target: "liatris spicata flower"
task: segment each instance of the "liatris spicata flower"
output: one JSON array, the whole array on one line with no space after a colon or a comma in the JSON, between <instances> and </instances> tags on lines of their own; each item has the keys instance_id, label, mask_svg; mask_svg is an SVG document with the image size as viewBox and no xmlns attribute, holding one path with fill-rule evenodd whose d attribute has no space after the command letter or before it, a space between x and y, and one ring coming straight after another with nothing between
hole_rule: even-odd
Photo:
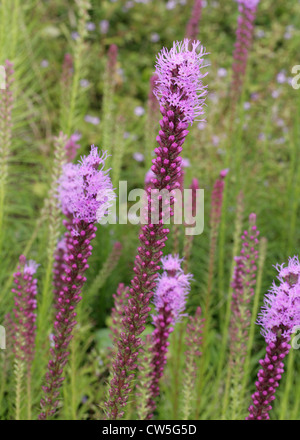
<instances>
[{"instance_id":1,"label":"liatris spicata flower","mask_svg":"<svg viewBox=\"0 0 300 440\"><path fill-rule=\"evenodd\" d=\"M235 48L233 55L233 78L231 88L231 98L235 105L241 94L247 67L248 58L250 49L251 49L253 37L254 24L257 6L260 0L237 0L239 7L238 28L237 26Z\"/></svg>"},{"instance_id":2,"label":"liatris spicata flower","mask_svg":"<svg viewBox=\"0 0 300 440\"><path fill-rule=\"evenodd\" d=\"M202 0L195 0L194 3L190 19L187 25L186 32L186 37L190 39L191 39L191 41L197 40L198 35L199 31L199 25L201 17L202 9Z\"/></svg>"},{"instance_id":3,"label":"liatris spicata flower","mask_svg":"<svg viewBox=\"0 0 300 440\"><path fill-rule=\"evenodd\" d=\"M155 175L151 182L155 191L158 192L164 189L170 191L179 187L178 179L181 173L181 160L179 156L187 133L188 123L192 123L199 116L203 114L203 107L206 90L202 83L203 76L199 70L204 66L203 59L204 51L199 42L193 42L191 52L188 48L189 40L182 42L176 42L169 52L165 47L157 57L156 72L158 76L155 93L161 105L160 110L163 116L160 122L161 127L157 141L160 146L154 150L158 158L153 160L152 170ZM130 295L123 322L123 330L118 345L118 352L113 365L114 374L111 382L110 397L106 405L107 417L113 419L122 417L123 413L122 409L126 404L130 390L130 384L136 365L136 361L141 341L139 335L143 332L150 309L149 305L156 283L157 272L169 230L164 227L163 213L159 208L156 212L159 221L153 225L151 219L152 199L151 188L148 188L148 223L142 227L142 232L139 237L140 245L135 261L134 271L135 275L131 283ZM172 216L171 205L169 212ZM169 204L173 203L172 197Z\"/></svg>"},{"instance_id":4,"label":"liatris spicata flower","mask_svg":"<svg viewBox=\"0 0 300 440\"><path fill-rule=\"evenodd\" d=\"M14 329L14 344L15 362L16 390L16 420L20 419L22 386L24 371L27 375L28 407L28 412L29 418L31 411L30 385L31 379L31 367L34 356L35 348L36 322L36 313L37 303L36 299L37 291L37 279L33 277L36 272L38 265L32 260L27 262L25 255L20 255L18 270L14 275L14 282L16 286L11 290L15 294L14 301L14 317L13 321Z\"/></svg>"},{"instance_id":5,"label":"liatris spicata flower","mask_svg":"<svg viewBox=\"0 0 300 440\"><path fill-rule=\"evenodd\" d=\"M232 312L230 326L230 360L229 360L231 380L231 401L232 419L238 418L242 406L243 394L243 390L241 384L243 382L244 364L247 353L247 344L249 333L251 314L250 302L254 294L254 287L256 282L256 278L258 251L258 240L259 232L255 224L256 220L255 214L249 215L249 231L245 230L242 236L242 249L239 257L235 258L236 263L232 285L233 289L232 302Z\"/></svg>"},{"instance_id":6,"label":"liatris spicata flower","mask_svg":"<svg viewBox=\"0 0 300 440\"><path fill-rule=\"evenodd\" d=\"M300 325L300 266L298 257L289 258L288 266L284 268L284 264L275 266L279 273L278 278L280 283L278 287L274 282L264 300L264 304L257 323L262 327L261 332L265 339L267 344L265 357L259 361L261 368L258 373L258 379L255 384L256 390L252 396L253 403L249 408L249 413L248 420L267 420L270 418L269 413L272 408L272 403L275 399L275 393L278 386L284 370L283 360L288 353L290 348L289 341L295 327Z\"/></svg>"},{"instance_id":7,"label":"liatris spicata flower","mask_svg":"<svg viewBox=\"0 0 300 440\"><path fill-rule=\"evenodd\" d=\"M5 70L5 89L0 88L0 249L2 245L3 226L3 210L5 195L5 190L8 174L8 157L11 149L12 127L12 116L13 102L12 85L14 81L14 75L13 65L10 61L6 60L4 68Z\"/></svg>"},{"instance_id":8,"label":"liatris spicata flower","mask_svg":"<svg viewBox=\"0 0 300 440\"><path fill-rule=\"evenodd\" d=\"M75 308L81 298L82 289L86 280L84 274L88 267L88 260L92 250L91 241L95 238L97 229L95 225L96 220L100 220L109 208L113 194L111 181L107 173L103 171L106 157L106 153L100 154L96 147L92 146L90 154L82 158L80 163L76 165L70 163L63 166L63 174L59 180L59 196L63 213L69 218L64 223L67 229L65 236L65 243L67 250L64 256L64 273L61 277L60 291L57 296L57 313L55 318L53 336L54 347L50 349L51 358L49 362L45 380L46 384L43 388L45 395L41 401L42 411L39 418L46 419L54 414L58 405L59 390L64 379L62 373L68 359L68 346L72 338L72 331L76 323L75 319L76 315Z\"/></svg>"},{"instance_id":9,"label":"liatris spicata flower","mask_svg":"<svg viewBox=\"0 0 300 440\"><path fill-rule=\"evenodd\" d=\"M166 355L168 350L169 343L168 339L170 334L173 330L173 327L182 315L185 309L187 296L190 290L190 286L191 274L184 274L181 268L182 260L177 256L169 255L161 260L164 272L159 278L156 290L154 294L154 301L156 313L153 317L153 323L155 328L152 334L153 343L151 347L152 356L151 363L152 366L151 375L152 380L151 385L151 396L148 403L149 413L148 418L151 418L156 407L155 399L159 396L159 382L163 374L165 365L167 361Z\"/></svg>"},{"instance_id":10,"label":"liatris spicata flower","mask_svg":"<svg viewBox=\"0 0 300 440\"><path fill-rule=\"evenodd\" d=\"M201 355L200 349L202 342L202 335L203 321L200 307L198 307L195 313L194 317L190 316L189 321L187 325L186 344L188 348L185 354L186 358L185 364L184 375L182 390L182 420L188 420L192 409L192 405L194 398L198 365L197 367L197 360Z\"/></svg>"}]
</instances>

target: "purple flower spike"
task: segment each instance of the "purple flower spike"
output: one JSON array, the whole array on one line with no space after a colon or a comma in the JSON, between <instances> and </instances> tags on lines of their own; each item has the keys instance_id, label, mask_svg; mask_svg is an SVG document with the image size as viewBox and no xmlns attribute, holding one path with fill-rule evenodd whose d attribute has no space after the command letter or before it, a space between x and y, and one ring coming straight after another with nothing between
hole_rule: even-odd
<instances>
[{"instance_id":1,"label":"purple flower spike","mask_svg":"<svg viewBox=\"0 0 300 440\"><path fill-rule=\"evenodd\" d=\"M164 219L173 215L172 207L174 202L174 197L170 196L170 204L163 210L155 204L154 193L164 190L171 192L175 189L180 187L181 165L182 160L179 156L182 150L182 146L188 133L188 124L192 122L197 115L203 113L202 107L206 91L201 81L203 77L200 70L203 66L203 48L199 53L195 52L200 43L194 41L192 51L188 50L189 39L182 42L176 42L171 50L163 49L157 59L156 71L157 77L155 94L160 102L160 110L163 116L160 122L161 128L157 137L158 147L154 150L157 156L152 162L151 170L155 176L147 176L147 198L148 216L139 236L140 244L134 267L134 274L129 291L130 296L123 321L123 327L118 344L118 350L113 365L113 377L110 383L109 398L105 405L107 418L112 419L122 418L124 412L122 408L126 405L130 388L130 382L133 377L141 341L140 335L144 330L150 310L149 304L156 286L156 280L160 262L170 229L164 227ZM153 213L157 215L157 221L152 223Z\"/></svg>"},{"instance_id":2,"label":"purple flower spike","mask_svg":"<svg viewBox=\"0 0 300 440\"><path fill-rule=\"evenodd\" d=\"M237 26L235 49L233 55L234 60L233 63L233 75L232 88L231 90L234 101L238 100L242 91L245 76L246 72L249 53L252 45L254 27L254 23L256 15L256 9L260 0L237 0L239 7L238 28Z\"/></svg>"},{"instance_id":3,"label":"purple flower spike","mask_svg":"<svg viewBox=\"0 0 300 440\"><path fill-rule=\"evenodd\" d=\"M152 368L151 374L152 378L150 387L151 391L151 396L148 403L149 413L148 418L151 418L156 406L155 400L159 393L159 381L163 374L165 365L167 361L166 355L168 351L169 344L168 339L170 334L173 330L173 327L182 315L185 309L187 296L190 290L190 282L192 278L192 274L184 274L181 268L181 261L177 256L167 255L162 261L165 272L160 276L156 290L154 294L154 301L156 313L153 317L153 323L155 328L152 334L152 344L151 348L152 356L151 362Z\"/></svg>"},{"instance_id":4,"label":"purple flower spike","mask_svg":"<svg viewBox=\"0 0 300 440\"><path fill-rule=\"evenodd\" d=\"M14 349L17 358L25 362L29 373L31 363L33 362L35 348L36 318L36 313L37 303L36 299L37 291L37 280L33 277L39 265L32 260L27 262L25 256L21 255L19 261L18 271L14 275L14 282L16 287L11 290L15 294L14 303L14 317L13 322L14 330L14 334L13 338L15 342Z\"/></svg>"},{"instance_id":5,"label":"purple flower spike","mask_svg":"<svg viewBox=\"0 0 300 440\"><path fill-rule=\"evenodd\" d=\"M203 56L206 55L205 50L201 45L199 41L192 42L192 50L189 50L189 39L184 39L184 42L174 42L173 47L169 50L164 47L157 57L156 70L158 77L156 84L155 94L162 106L169 109L178 111L178 118L184 122L193 123L200 116L204 114L203 107L207 91L205 86L203 85L202 80L206 75L199 72L205 66Z\"/></svg>"},{"instance_id":6,"label":"purple flower spike","mask_svg":"<svg viewBox=\"0 0 300 440\"><path fill-rule=\"evenodd\" d=\"M192 41L196 40L199 32L199 25L201 17L202 11L202 0L195 0L194 3L192 11L191 17L187 25L186 32L186 37L192 40Z\"/></svg>"},{"instance_id":7,"label":"purple flower spike","mask_svg":"<svg viewBox=\"0 0 300 440\"><path fill-rule=\"evenodd\" d=\"M77 324L75 308L82 298L81 293L86 280L85 273L89 266L88 261L93 249L91 242L96 236L96 229L95 223L101 204L105 203L105 199L99 200L99 193L110 191L112 186L109 176L102 171L104 164L105 155L99 155L97 148L92 147L89 156L83 157L79 165L69 164L62 169L64 173L60 179L59 195L63 210L68 219L63 222L67 230L63 240L59 244L56 252L54 274L54 296L56 313L52 340L54 345L50 349L50 358L43 388L45 397L41 401L42 410L38 419L47 419L55 414L58 404L59 390L64 380L62 376L64 367L67 363L69 354L67 350L72 337L73 328Z\"/></svg>"},{"instance_id":8,"label":"purple flower spike","mask_svg":"<svg viewBox=\"0 0 300 440\"><path fill-rule=\"evenodd\" d=\"M63 173L59 181L59 186L58 191L63 213L68 216L69 215L89 223L93 223L97 220L101 219L111 205L111 202L115 197L111 181L107 171L102 171L108 154L105 152L100 154L96 146L92 146L90 154L86 157L81 158L81 162L78 164L69 163L63 166Z\"/></svg>"},{"instance_id":9,"label":"purple flower spike","mask_svg":"<svg viewBox=\"0 0 300 440\"><path fill-rule=\"evenodd\" d=\"M270 418L269 413L272 408L272 402L275 398L275 392L284 371L284 367L283 360L289 352L290 347L289 343L294 327L300 325L300 266L298 257L289 258L289 263L287 267L283 265L277 265L277 269L279 273L278 279L280 283L278 287L274 282L269 292L265 297L264 304L257 323L262 326L262 333L267 343L265 358L260 361L261 368L258 373L258 380L255 384L256 390L252 397L253 403L249 408L249 413L248 420L266 420Z\"/></svg>"}]
</instances>

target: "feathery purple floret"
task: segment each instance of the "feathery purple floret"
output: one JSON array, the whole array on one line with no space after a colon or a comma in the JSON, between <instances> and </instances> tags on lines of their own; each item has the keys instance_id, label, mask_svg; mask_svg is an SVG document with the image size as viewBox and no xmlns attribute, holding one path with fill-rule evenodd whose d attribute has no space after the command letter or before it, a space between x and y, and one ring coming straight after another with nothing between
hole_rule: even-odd
<instances>
[{"instance_id":1,"label":"feathery purple floret","mask_svg":"<svg viewBox=\"0 0 300 440\"><path fill-rule=\"evenodd\" d=\"M158 279L157 287L153 299L157 313L164 307L169 307L172 317L172 321L173 323L177 322L185 309L187 296L190 290L190 282L192 278L192 274L185 274L181 268L181 262L184 261L177 256L169 255L161 259L164 272Z\"/></svg>"},{"instance_id":2,"label":"feathery purple floret","mask_svg":"<svg viewBox=\"0 0 300 440\"><path fill-rule=\"evenodd\" d=\"M262 333L267 343L265 358L259 361L261 368L258 373L258 379L255 384L257 389L252 396L253 403L249 408L248 420L267 420L270 418L269 413L272 408L271 404L275 399L275 393L284 372L284 365L283 361L289 352L290 348L289 341L294 328L300 325L300 266L298 257L289 258L288 266L284 268L284 264L275 266L279 273L278 279L280 283L278 287L274 282L269 292L266 296L258 322L262 327Z\"/></svg>"},{"instance_id":3,"label":"feathery purple floret","mask_svg":"<svg viewBox=\"0 0 300 440\"><path fill-rule=\"evenodd\" d=\"M68 216L68 214L86 222L91 223L101 219L111 205L111 201L114 200L115 196L110 178L108 174L109 170L103 171L107 154L106 152L100 153L96 147L92 145L90 154L81 158L81 162L77 164L69 163L63 166L63 173L59 180L59 186L58 191L63 213Z\"/></svg>"},{"instance_id":4,"label":"feathery purple floret","mask_svg":"<svg viewBox=\"0 0 300 440\"><path fill-rule=\"evenodd\" d=\"M274 281L268 294L266 294L263 307L258 320L258 324L262 326L262 334L268 343L276 340L279 331L285 337L289 338L292 333L294 325L300 325L300 281L299 277L300 273L300 264L297 255L289 259L288 267L284 267L284 264L275 266L279 273L278 279L281 285L277 286Z\"/></svg>"},{"instance_id":5,"label":"feathery purple floret","mask_svg":"<svg viewBox=\"0 0 300 440\"><path fill-rule=\"evenodd\" d=\"M198 117L204 114L203 106L207 92L206 88L201 81L207 74L201 74L201 69L205 67L203 56L206 55L205 50L201 45L199 41L192 42L192 49L189 51L189 39L185 39L181 42L174 42L173 46L170 50L163 48L157 57L156 70L158 77L156 81L156 88L154 92L161 105L171 109L179 109L182 113L179 118L184 122L187 122L192 124L194 120L199 120Z\"/></svg>"}]
</instances>

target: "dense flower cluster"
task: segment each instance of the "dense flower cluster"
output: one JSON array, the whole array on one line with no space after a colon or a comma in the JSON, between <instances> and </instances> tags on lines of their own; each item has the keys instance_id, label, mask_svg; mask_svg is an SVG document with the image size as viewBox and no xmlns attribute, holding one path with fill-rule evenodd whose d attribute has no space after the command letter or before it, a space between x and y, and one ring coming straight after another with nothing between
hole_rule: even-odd
<instances>
[{"instance_id":1,"label":"dense flower cluster","mask_svg":"<svg viewBox=\"0 0 300 440\"><path fill-rule=\"evenodd\" d=\"M33 359L35 346L36 317L37 299L36 301L37 289L37 279L33 277L36 272L38 265L35 261L31 260L27 261L24 255L20 255L18 270L14 275L14 279L15 287L11 290L15 294L14 301L14 314L13 323L14 333L13 338L15 343L14 350L17 358L26 362L28 369Z\"/></svg>"},{"instance_id":2,"label":"dense flower cluster","mask_svg":"<svg viewBox=\"0 0 300 440\"><path fill-rule=\"evenodd\" d=\"M156 407L155 399L159 394L159 381L163 374L165 365L167 360L166 355L169 343L168 339L170 334L173 330L173 327L182 315L185 309L187 296L190 290L190 283L192 276L191 274L185 274L181 268L181 261L178 256L169 255L162 259L163 273L159 279L153 300L155 307L156 313L153 317L153 323L155 328L152 334L152 343L151 350L152 354L151 365L151 383L150 388L151 392L151 396L148 403L149 413L149 419Z\"/></svg>"},{"instance_id":3,"label":"dense flower cluster","mask_svg":"<svg viewBox=\"0 0 300 440\"><path fill-rule=\"evenodd\" d=\"M201 80L207 75L199 73L201 68L205 67L203 56L206 55L205 50L201 45L199 41L192 42L192 49L189 51L189 39L185 39L181 42L174 42L173 46L170 50L163 48L157 57L156 70L158 77L156 84L155 94L159 100L162 106L179 112L178 116L181 120L192 124L194 120L198 120L198 117L204 114L203 108L204 98L207 93L206 89Z\"/></svg>"},{"instance_id":4,"label":"dense flower cluster","mask_svg":"<svg viewBox=\"0 0 300 440\"><path fill-rule=\"evenodd\" d=\"M288 266L278 265L276 267L279 273L278 279L280 283L278 287L274 282L265 298L263 307L258 322L262 327L262 333L266 340L267 344L265 358L260 361L261 368L258 373L258 379L256 383L256 390L252 396L253 403L249 408L248 420L264 420L269 419L269 413L272 408L271 404L275 397L275 393L278 386L284 370L283 360L288 353L290 348L289 341L294 327L300 325L300 266L298 257L289 258Z\"/></svg>"},{"instance_id":5,"label":"dense flower cluster","mask_svg":"<svg viewBox=\"0 0 300 440\"><path fill-rule=\"evenodd\" d=\"M58 405L59 390L64 380L62 376L63 369L67 362L69 354L67 350L72 337L72 332L76 322L76 315L75 308L82 298L81 293L86 280L84 273L89 268L88 259L92 253L91 241L96 237L96 229L95 223L97 216L96 212L106 202L105 195L102 200L98 194L105 194L105 190L111 190L112 186L109 176L102 171L104 165L105 155L100 156L96 148L92 147L90 153L87 157L83 157L78 165L69 164L63 167L63 174L60 178L59 196L63 211L68 216L64 223L67 231L56 252L56 264L54 274L54 294L56 313L52 338L54 346L50 348L51 359L48 364L48 370L45 377L44 396L41 400L42 411L39 418L46 419L54 415Z\"/></svg>"},{"instance_id":6,"label":"dense flower cluster","mask_svg":"<svg viewBox=\"0 0 300 440\"><path fill-rule=\"evenodd\" d=\"M157 80L155 93L161 104L160 109L163 117L160 123L161 129L156 139L159 146L154 150L156 154L151 171L155 174L147 186L147 210L148 216L139 236L140 244L135 261L134 270L135 275L132 280L129 292L128 306L124 309L125 315L122 324L123 330L117 345L118 349L113 365L114 374L110 384L109 398L106 403L107 417L112 419L121 418L124 412L123 408L127 403L131 380L137 365L136 361L141 343L140 336L144 329L150 310L149 304L156 286L157 273L169 231L164 225L164 219L173 214L172 208L174 197L170 197L169 205L163 211L153 200L159 191L166 190L171 192L180 186L179 179L181 175L181 159L179 155L188 132L188 122L192 123L195 117L203 112L204 97L206 93L201 81L203 77L200 70L203 66L203 59L204 51L200 47L200 53L195 52L200 42L194 42L192 52L188 48L189 39L181 43L177 42L169 52L166 48L159 54L156 68ZM152 223L153 215L157 218Z\"/></svg>"},{"instance_id":7,"label":"dense flower cluster","mask_svg":"<svg viewBox=\"0 0 300 440\"><path fill-rule=\"evenodd\" d=\"M107 152L99 153L97 147L92 146L90 154L86 157L82 158L80 163L76 164L68 163L63 166L63 173L59 180L59 187L58 189L62 210L65 215L71 215L86 222L91 223L101 219L107 211L115 197L111 181L107 171L102 171L107 157Z\"/></svg>"}]
</instances>

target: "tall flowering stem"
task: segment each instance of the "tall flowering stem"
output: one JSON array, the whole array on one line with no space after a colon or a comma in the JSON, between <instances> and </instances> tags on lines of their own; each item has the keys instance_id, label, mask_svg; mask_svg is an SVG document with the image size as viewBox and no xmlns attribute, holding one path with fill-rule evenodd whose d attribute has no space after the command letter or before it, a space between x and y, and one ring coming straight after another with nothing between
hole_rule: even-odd
<instances>
[{"instance_id":1,"label":"tall flowering stem","mask_svg":"<svg viewBox=\"0 0 300 440\"><path fill-rule=\"evenodd\" d=\"M79 164L66 164L63 168L63 173L59 180L58 190L62 211L67 217L64 223L66 230L62 251L66 251L62 258L64 262L60 277L61 281L57 286L60 290L55 295L56 303L55 307L57 310L54 323L53 336L54 347L50 348L50 358L43 388L44 396L41 401L42 412L38 418L46 419L54 415L59 403L59 390L64 380L62 376L63 369L67 362L69 354L68 347L72 337L72 332L76 322L76 315L75 308L82 298L81 293L86 280L85 273L88 268L88 259L91 255L92 249L91 241L96 237L95 233L97 229L95 225L96 220L100 220L107 211L113 196L112 186L109 176L103 170L106 154L100 155L96 147L92 146L90 154L82 159Z\"/></svg>"},{"instance_id":2,"label":"tall flowering stem","mask_svg":"<svg viewBox=\"0 0 300 440\"><path fill-rule=\"evenodd\" d=\"M284 365L283 361L290 349L289 341L294 328L300 325L300 266L298 257L289 258L288 266L281 265L277 265L279 285L277 286L274 282L264 300L264 304L257 323L262 327L261 332L265 339L267 345L265 358L259 361L261 368L258 373L258 379L255 383L256 390L252 396L253 403L249 408L248 420L267 420L270 418L269 413L272 408L272 403L275 399L275 392L278 387L284 371Z\"/></svg>"},{"instance_id":3,"label":"tall flowering stem","mask_svg":"<svg viewBox=\"0 0 300 440\"><path fill-rule=\"evenodd\" d=\"M3 218L5 195L5 188L8 176L8 160L11 148L12 132L12 118L13 100L12 85L14 81L14 75L13 64L8 60L6 60L4 68L5 72L5 88L0 90L0 248L1 250L3 235Z\"/></svg>"},{"instance_id":4,"label":"tall flowering stem","mask_svg":"<svg viewBox=\"0 0 300 440\"><path fill-rule=\"evenodd\" d=\"M199 32L199 24L201 19L202 11L202 0L195 0L194 3L192 10L191 16L188 22L186 29L186 38L192 39L190 40L192 41L197 40L197 39Z\"/></svg>"},{"instance_id":5,"label":"tall flowering stem","mask_svg":"<svg viewBox=\"0 0 300 440\"><path fill-rule=\"evenodd\" d=\"M237 0L239 7L238 28L237 26L235 47L233 55L233 63L232 67L233 71L233 76L231 88L231 94L232 104L234 107L242 93L246 72L249 53L251 49L253 40L254 23L256 16L256 11L260 0Z\"/></svg>"},{"instance_id":6,"label":"tall flowering stem","mask_svg":"<svg viewBox=\"0 0 300 440\"><path fill-rule=\"evenodd\" d=\"M187 126L203 114L203 106L206 90L202 83L203 76L199 70L204 66L203 59L204 51L199 42L193 42L191 52L188 47L190 41L186 39L182 42L176 42L169 52L165 47L157 57L156 71L157 77L155 94L160 103L160 110L163 117L160 123L161 129L157 138L158 146L155 150L156 157L153 161L152 171L156 175L152 180L153 187L148 187L148 215L139 237L140 243L135 261L134 270L135 275L131 282L130 297L125 312L126 316L123 321L123 330L118 345L118 351L113 366L114 373L110 386L110 397L106 405L107 417L113 419L122 417L123 413L122 409L126 404L130 390L130 383L135 371L138 352L141 342L140 335L143 331L150 310L149 303L156 285L157 272L160 268L159 263L163 253L162 251L170 229L164 227L164 216L168 217L173 214L172 209L173 197L170 197L170 203L165 212L157 208L153 202L153 196L157 197L162 189L170 192L179 186L178 180L181 173L181 159L179 155L188 132ZM157 220L152 223L153 213Z\"/></svg>"},{"instance_id":7,"label":"tall flowering stem","mask_svg":"<svg viewBox=\"0 0 300 440\"><path fill-rule=\"evenodd\" d=\"M13 318L15 363L14 367L16 383L16 403L15 407L16 413L16 419L19 420L21 415L21 402L24 372L27 378L27 402L28 418L31 419L31 367L34 356L35 348L36 324L36 313L37 303L36 299L37 291L37 279L32 276L36 273L38 265L32 260L27 262L25 256L21 255L19 259L18 271L14 275L14 279L15 287L11 290L15 294L14 301Z\"/></svg>"},{"instance_id":8,"label":"tall flowering stem","mask_svg":"<svg viewBox=\"0 0 300 440\"><path fill-rule=\"evenodd\" d=\"M198 307L194 316L189 316L189 323L187 324L186 337L186 344L188 348L185 354L185 363L184 376L182 388L182 420L188 420L192 410L192 406L195 395L195 389L198 365L197 360L201 355L200 349L202 342L202 334L203 322L201 308Z\"/></svg>"},{"instance_id":9,"label":"tall flowering stem","mask_svg":"<svg viewBox=\"0 0 300 440\"><path fill-rule=\"evenodd\" d=\"M169 341L169 336L172 331L174 326L184 311L186 303L186 299L190 289L190 281L192 277L190 274L184 274L181 268L181 260L176 256L169 255L162 259L162 263L164 271L158 281L157 287L154 296L154 301L156 313L153 317L153 323L155 328L152 334L152 339L153 343L150 349L152 353L151 362L151 395L148 404L148 418L151 418L156 407L156 399L159 395L159 383L164 371L165 365L167 361L166 355L168 351Z\"/></svg>"}]
</instances>

